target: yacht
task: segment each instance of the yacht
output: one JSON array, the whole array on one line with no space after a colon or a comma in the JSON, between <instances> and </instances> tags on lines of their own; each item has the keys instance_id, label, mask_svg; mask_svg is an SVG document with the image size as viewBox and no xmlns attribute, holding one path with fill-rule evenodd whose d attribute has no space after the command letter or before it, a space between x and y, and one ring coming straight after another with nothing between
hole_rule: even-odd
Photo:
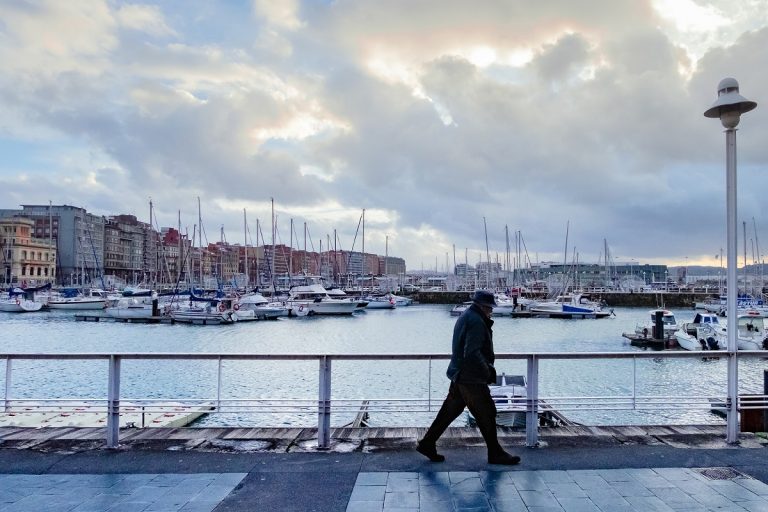
<instances>
[{"instance_id":1,"label":"yacht","mask_svg":"<svg viewBox=\"0 0 768 512\"><path fill-rule=\"evenodd\" d=\"M233 306L238 321L273 319L280 317L289 315L289 307L280 302L270 302L262 295L256 292L241 296Z\"/></svg>"},{"instance_id":2,"label":"yacht","mask_svg":"<svg viewBox=\"0 0 768 512\"><path fill-rule=\"evenodd\" d=\"M357 307L357 300L337 299L330 296L320 282L320 278L312 278L308 277L307 281L309 284L294 286L290 289L287 304L290 307L290 316L339 315L351 315Z\"/></svg>"}]
</instances>

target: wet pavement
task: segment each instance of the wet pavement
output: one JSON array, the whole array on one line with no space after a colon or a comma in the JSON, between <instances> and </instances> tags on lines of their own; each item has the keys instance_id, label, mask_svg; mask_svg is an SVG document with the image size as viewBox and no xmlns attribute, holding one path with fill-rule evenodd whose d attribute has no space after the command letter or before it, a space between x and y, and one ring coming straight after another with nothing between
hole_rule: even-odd
<instances>
[{"instance_id":1,"label":"wet pavement","mask_svg":"<svg viewBox=\"0 0 768 512\"><path fill-rule=\"evenodd\" d=\"M214 449L203 444L142 441L110 451L97 442L0 442L0 511L154 512L175 511L399 511L482 511L489 510L570 511L729 510L768 511L768 459L763 443L753 435L743 435L741 445L728 446L720 436L680 436L667 440L648 436L607 442L586 435L551 439L538 448L522 447L522 439L506 439L507 448L524 459L519 466L488 465L482 442L475 438L449 440L439 446L447 461L433 464L413 450L415 438L363 445L334 441L331 451L319 452L310 447L262 450L263 443L233 440L223 448Z\"/></svg>"}]
</instances>

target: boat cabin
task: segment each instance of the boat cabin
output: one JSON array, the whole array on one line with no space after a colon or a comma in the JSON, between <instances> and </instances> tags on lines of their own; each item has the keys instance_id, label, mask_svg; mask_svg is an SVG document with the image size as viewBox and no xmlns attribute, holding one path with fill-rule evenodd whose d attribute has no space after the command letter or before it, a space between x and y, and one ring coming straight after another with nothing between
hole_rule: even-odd
<instances>
[{"instance_id":1,"label":"boat cabin","mask_svg":"<svg viewBox=\"0 0 768 512\"><path fill-rule=\"evenodd\" d=\"M719 326L720 324L718 316L714 314L706 313L697 313L694 318L692 323L697 324L706 324Z\"/></svg>"}]
</instances>

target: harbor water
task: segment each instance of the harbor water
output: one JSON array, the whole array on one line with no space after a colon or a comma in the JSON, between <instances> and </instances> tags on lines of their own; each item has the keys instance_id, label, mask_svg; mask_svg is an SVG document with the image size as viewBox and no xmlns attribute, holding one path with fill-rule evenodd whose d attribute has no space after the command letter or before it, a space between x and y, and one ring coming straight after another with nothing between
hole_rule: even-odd
<instances>
[{"instance_id":1,"label":"harbor water","mask_svg":"<svg viewBox=\"0 0 768 512\"><path fill-rule=\"evenodd\" d=\"M139 352L293 354L396 354L449 353L455 316L451 318L449 305L416 305L389 310L368 311L348 317L306 317L210 326L75 321L74 312L56 311L22 314L0 313L3 353L134 353ZM640 396L725 396L726 385L726 359L680 358L653 358L636 360L544 360L540 362L540 397L631 396L634 388ZM384 426L422 426L430 423L447 390L446 361L352 361L333 361L332 399L431 399L431 412L370 412L370 424ZM615 308L615 317L595 320L572 320L495 317L494 340L496 353L643 351L621 336L650 319L648 308ZM126 360L122 362L121 399L126 401L150 398L172 401L187 398L214 400L217 394L217 362L196 360L174 361ZM221 399L293 399L318 400L318 363L313 361L224 361L222 368ZM107 382L106 361L14 360L10 397L30 399L53 398L82 399L105 398ZM720 424L725 420L705 409L670 408L663 410L581 410L564 412L569 419L587 425L678 424ZM316 426L317 413L276 412L254 413L233 412L210 414L197 421L194 426ZM763 358L743 358L739 365L739 391L743 394L762 394L763 372L768 366ZM524 376L525 360L497 361L497 371ZM332 426L341 426L353 420L354 412L333 414ZM691 320L693 310L673 310L679 322ZM4 365L0 366L0 378L6 379Z\"/></svg>"}]
</instances>

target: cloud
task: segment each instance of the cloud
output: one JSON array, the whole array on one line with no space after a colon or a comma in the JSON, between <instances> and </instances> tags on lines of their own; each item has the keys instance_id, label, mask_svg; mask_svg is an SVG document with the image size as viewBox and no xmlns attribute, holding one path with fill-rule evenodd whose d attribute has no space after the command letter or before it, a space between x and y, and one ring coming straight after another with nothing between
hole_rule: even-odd
<instances>
[{"instance_id":1,"label":"cloud","mask_svg":"<svg viewBox=\"0 0 768 512\"><path fill-rule=\"evenodd\" d=\"M700 16L685 24L663 4L647 2L559 1L538 5L511 2L406 1L260 2L209 9L204 5L134 4L74 0L70 2L4 2L0 7L0 109L0 143L19 157L0 160L0 202L6 207L29 201L79 202L103 212L144 214L150 195L163 222L174 226L179 208L191 230L200 196L208 232L223 224L233 233L242 233L240 209L268 223L273 196L283 232L289 219L308 222L315 238L337 232L350 245L362 209L366 208L366 248L382 253L389 235L390 253L406 257L410 267L444 265L446 252L485 254L484 217L492 253L505 251L507 232L522 231L532 258L561 260L566 226L582 261L597 261L606 238L615 256L657 261L716 254L724 239L724 152L721 127L701 114L714 101L717 82L726 75L739 78L743 94L761 105L743 120L739 132L740 217L763 219L768 150L762 142L768 114L759 93L768 88L762 68L767 56L768 21L754 3L730 11L713 2L687 6ZM716 30L696 52L695 36L705 25Z\"/></svg>"},{"instance_id":2,"label":"cloud","mask_svg":"<svg viewBox=\"0 0 768 512\"><path fill-rule=\"evenodd\" d=\"M254 11L259 15L264 17L268 22L278 27L290 30L295 30L301 27L303 24L299 18L299 4L297 0L282 0L278 2L267 0L253 0Z\"/></svg>"},{"instance_id":3,"label":"cloud","mask_svg":"<svg viewBox=\"0 0 768 512\"><path fill-rule=\"evenodd\" d=\"M178 34L167 25L162 12L158 6L130 4L119 7L115 14L117 20L120 26L129 29L141 31L151 35L159 37L170 36L175 36Z\"/></svg>"}]
</instances>

